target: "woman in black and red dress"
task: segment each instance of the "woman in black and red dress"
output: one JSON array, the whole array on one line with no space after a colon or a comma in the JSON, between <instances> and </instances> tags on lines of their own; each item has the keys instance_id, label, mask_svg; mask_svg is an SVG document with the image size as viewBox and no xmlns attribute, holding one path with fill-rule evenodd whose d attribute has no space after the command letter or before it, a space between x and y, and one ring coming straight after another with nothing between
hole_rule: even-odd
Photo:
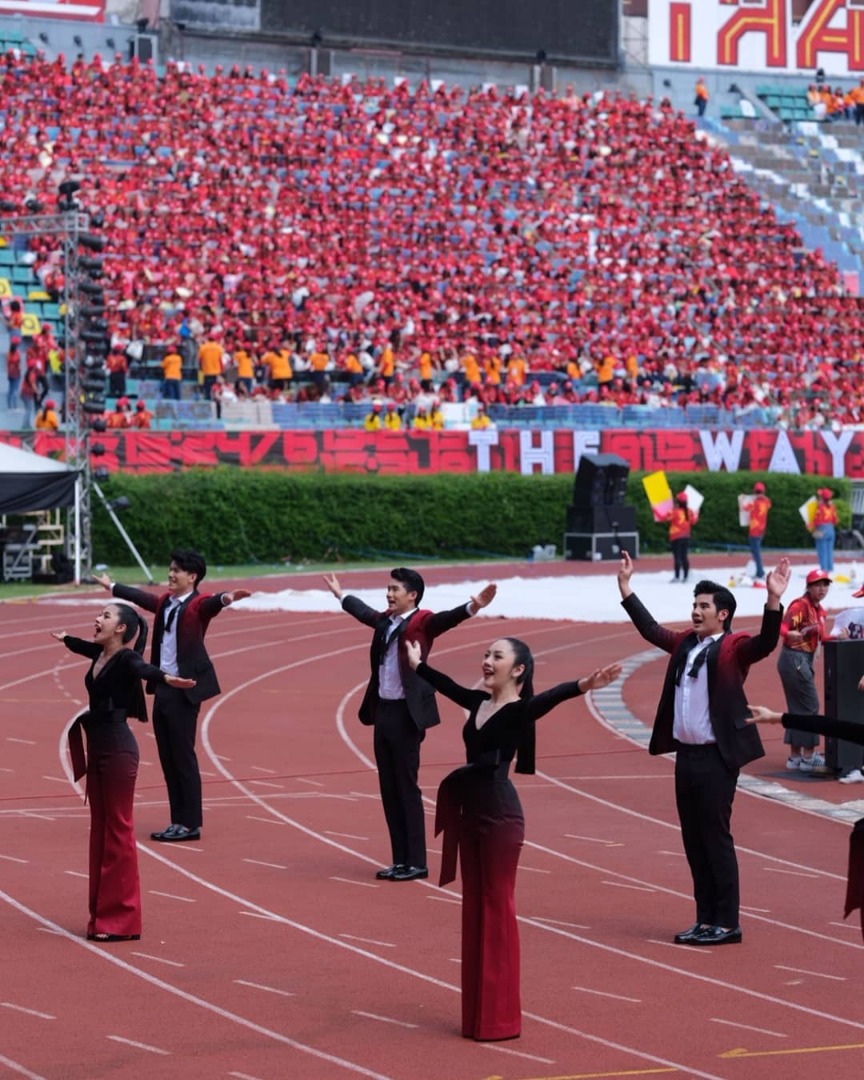
<instances>
[{"instance_id":1,"label":"woman in black and red dress","mask_svg":"<svg viewBox=\"0 0 864 1080\"><path fill-rule=\"evenodd\" d=\"M524 817L518 795L508 776L509 764L518 753L516 772L534 773L534 722L563 701L607 685L620 674L621 665L612 664L576 681L563 683L537 695L532 694L533 658L527 645L515 638L501 638L486 650L482 667L483 689L466 689L421 661L417 643L407 642L409 662L419 676L470 713L463 729L468 764L447 776L439 788L435 830L444 832L440 886L455 879L457 848L463 883L462 928L462 1036L487 1041L515 1038L521 1034L518 927L515 910L515 878L524 835Z\"/></svg>"},{"instance_id":2,"label":"woman in black and red dress","mask_svg":"<svg viewBox=\"0 0 864 1080\"><path fill-rule=\"evenodd\" d=\"M138 744L126 721L129 716L147 722L142 679L148 679L185 689L195 686L195 681L167 675L144 660L140 654L146 640L148 624L127 604L109 603L97 618L92 642L60 632L52 634L71 651L90 658L92 663L84 681L89 695L89 710L76 720L68 736L76 781L86 773L91 815L89 859L89 906L88 939L98 941L138 940L141 933L140 887L133 819L133 800L139 760ZM87 759L85 759L81 727L87 734Z\"/></svg>"}]
</instances>

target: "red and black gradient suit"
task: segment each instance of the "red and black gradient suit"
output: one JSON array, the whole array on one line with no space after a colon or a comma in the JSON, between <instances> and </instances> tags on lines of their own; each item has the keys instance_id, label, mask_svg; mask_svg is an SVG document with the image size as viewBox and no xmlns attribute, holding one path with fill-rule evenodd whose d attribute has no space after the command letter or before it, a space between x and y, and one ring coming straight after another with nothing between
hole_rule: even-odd
<instances>
[{"instance_id":1,"label":"red and black gradient suit","mask_svg":"<svg viewBox=\"0 0 864 1080\"><path fill-rule=\"evenodd\" d=\"M223 594L204 594L196 591L182 600L177 617L177 661L179 676L196 680L195 688L187 689L172 688L157 680L148 680L147 691L155 694L153 714L154 733L168 792L172 823L183 825L192 830L200 828L203 822L201 778L195 749L197 721L201 703L219 694L220 689L214 667L205 647L204 637L210 622L224 607ZM158 595L133 587L115 584L112 589L113 596L154 613L151 660L158 669L165 626L165 608L172 595L167 591Z\"/></svg>"}]
</instances>

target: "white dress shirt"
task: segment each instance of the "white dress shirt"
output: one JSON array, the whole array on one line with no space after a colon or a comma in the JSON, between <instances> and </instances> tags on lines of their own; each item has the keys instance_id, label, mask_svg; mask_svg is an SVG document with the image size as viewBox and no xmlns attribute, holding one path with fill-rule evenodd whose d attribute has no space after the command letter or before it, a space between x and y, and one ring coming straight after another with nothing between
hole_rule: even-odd
<instances>
[{"instance_id":1,"label":"white dress shirt","mask_svg":"<svg viewBox=\"0 0 864 1080\"><path fill-rule=\"evenodd\" d=\"M386 700L399 700L404 699L405 695L398 658L398 639L394 640L393 634L403 620L411 617L417 608L403 615L395 615L390 617L390 624L387 630L387 639L379 671L379 698Z\"/></svg>"},{"instance_id":2,"label":"white dress shirt","mask_svg":"<svg viewBox=\"0 0 864 1080\"><path fill-rule=\"evenodd\" d=\"M682 744L693 745L715 744L716 739L710 719L707 664L703 664L694 678L689 673L698 654L709 647L713 641L720 639L722 633L699 640L688 653L685 666L679 684L675 689L673 737Z\"/></svg>"},{"instance_id":3,"label":"white dress shirt","mask_svg":"<svg viewBox=\"0 0 864 1080\"><path fill-rule=\"evenodd\" d=\"M177 652L177 632L182 604L192 595L191 591L182 597L172 596L165 606L163 614L163 631L160 652L160 668L169 675L179 676ZM166 626L172 610L176 612L169 630Z\"/></svg>"}]
</instances>

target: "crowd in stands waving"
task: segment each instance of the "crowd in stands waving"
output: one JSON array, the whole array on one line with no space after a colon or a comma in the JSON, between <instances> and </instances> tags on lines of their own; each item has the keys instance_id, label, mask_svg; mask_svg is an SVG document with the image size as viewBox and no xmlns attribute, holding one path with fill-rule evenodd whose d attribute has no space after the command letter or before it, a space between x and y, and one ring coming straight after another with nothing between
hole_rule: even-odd
<instances>
[{"instance_id":1,"label":"crowd in stands waving","mask_svg":"<svg viewBox=\"0 0 864 1080\"><path fill-rule=\"evenodd\" d=\"M732 414L756 410L789 427L864 423L864 399L857 374L864 346L864 311L820 252L803 250L799 235L736 176L725 151L694 132L693 123L664 103L618 95L533 94L432 85L300 77L236 67L210 75L173 61L162 71L136 62L9 56L4 59L0 177L7 213L34 198L50 208L63 179L81 178L81 205L103 211L109 329L120 353L129 342L161 349L165 396L179 395L190 372L205 398L262 394L290 400L382 399L403 410L409 400L427 421L433 403L473 396L483 405L598 403L614 406L715 404ZM34 236L27 254L39 284L53 299L63 295L63 258L55 238Z\"/></svg>"}]
</instances>

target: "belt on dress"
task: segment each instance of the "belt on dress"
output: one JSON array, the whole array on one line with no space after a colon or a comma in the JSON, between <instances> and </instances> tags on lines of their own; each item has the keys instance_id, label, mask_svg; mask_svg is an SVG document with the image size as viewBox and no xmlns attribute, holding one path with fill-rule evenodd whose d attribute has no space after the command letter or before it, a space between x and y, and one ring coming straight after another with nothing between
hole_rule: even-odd
<instances>
[{"instance_id":1,"label":"belt on dress","mask_svg":"<svg viewBox=\"0 0 864 1080\"><path fill-rule=\"evenodd\" d=\"M69 750L73 768L73 777L76 782L87 773L87 760L82 733L83 726L86 722L94 721L101 726L116 723L125 723L127 719L127 709L114 709L104 713L93 714L89 711L80 714L70 727L67 738Z\"/></svg>"},{"instance_id":2,"label":"belt on dress","mask_svg":"<svg viewBox=\"0 0 864 1080\"><path fill-rule=\"evenodd\" d=\"M498 751L482 755L478 760L456 769L443 779L438 788L434 829L435 836L443 832L441 866L438 884L444 886L455 880L459 848L462 813L464 802L463 795L465 780L483 770L491 776L503 765L503 778L508 774L509 762L502 762Z\"/></svg>"}]
</instances>

